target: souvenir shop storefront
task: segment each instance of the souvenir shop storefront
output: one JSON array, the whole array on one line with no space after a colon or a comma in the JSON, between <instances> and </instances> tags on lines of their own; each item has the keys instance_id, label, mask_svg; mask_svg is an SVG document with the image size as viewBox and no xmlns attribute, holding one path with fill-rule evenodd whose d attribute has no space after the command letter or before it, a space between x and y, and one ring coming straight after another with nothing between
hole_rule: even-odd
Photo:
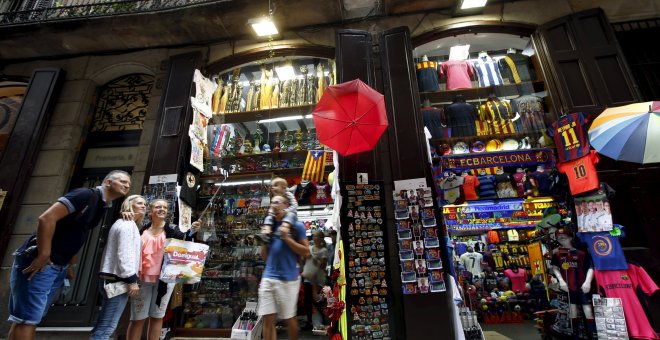
<instances>
[{"instance_id":1,"label":"souvenir shop storefront","mask_svg":"<svg viewBox=\"0 0 660 340\"><path fill-rule=\"evenodd\" d=\"M177 214L201 219L204 226L198 240L209 245L209 255L199 282L174 294L171 322L177 336L230 336L233 328L250 323L249 302L257 302L257 290L263 266L254 237L266 212L270 179L284 177L299 203L298 216L309 232L337 230L340 242L333 241L339 259L331 277L333 330L348 339L435 338L480 338L485 324L539 320L542 334L581 334L588 338L597 330L615 338L647 328L628 319L629 291L621 292L606 280L637 275L629 288L654 289L640 268L627 265L617 244L624 230L607 219L607 192L601 193L593 162L598 156L589 150L587 126L597 115L566 110L562 97L549 95L560 84L543 71L552 59L538 53L530 28L511 27L494 33L492 27L484 26L482 32L445 30L442 37L423 37L412 42L407 27L383 31L377 39L368 31L338 31L334 52L263 56L250 63L228 62L198 71L189 63L195 90L187 106L192 124L179 152L185 174ZM397 129L387 129L363 152L341 154L320 142L320 132L312 113L327 87L356 79L382 92L387 123ZM171 195L172 177L154 176L144 194ZM602 266L610 256L616 259L614 267ZM583 301L598 291L600 299ZM152 166L152 173L168 173Z\"/></svg>"},{"instance_id":2,"label":"souvenir shop storefront","mask_svg":"<svg viewBox=\"0 0 660 340\"><path fill-rule=\"evenodd\" d=\"M433 182L445 229L448 262L445 269L460 288L461 322L467 339L483 339L482 330L493 324L509 324L532 329L528 332L511 333L560 338L651 339L658 338L649 321L653 319L645 307L658 287L640 264L627 262L619 240L625 236L625 227L613 222L609 201L615 194L607 184L599 181L595 166L601 153L615 159L632 159L629 153L639 153L631 148L614 156L610 142L615 139L624 144L630 136L617 135L616 123L625 124L625 115L639 111L640 118L654 110L635 107L622 111L574 112L555 107L536 51L531 38L512 34L486 32L453 35L419 45L413 51L423 116L433 163ZM407 227L403 224L396 224L400 231ZM596 143L591 150L590 139Z\"/></svg>"}]
</instances>

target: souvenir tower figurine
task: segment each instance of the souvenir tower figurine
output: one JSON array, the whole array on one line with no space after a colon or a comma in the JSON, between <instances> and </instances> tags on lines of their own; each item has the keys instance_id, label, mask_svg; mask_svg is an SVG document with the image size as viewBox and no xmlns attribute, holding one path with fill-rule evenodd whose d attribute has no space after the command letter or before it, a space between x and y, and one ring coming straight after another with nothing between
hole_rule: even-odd
<instances>
[{"instance_id":1,"label":"souvenir tower figurine","mask_svg":"<svg viewBox=\"0 0 660 340\"><path fill-rule=\"evenodd\" d=\"M275 153L279 153L281 149L280 144L280 139L279 132L276 132L275 135L275 139L273 148L273 152Z\"/></svg>"},{"instance_id":2,"label":"souvenir tower figurine","mask_svg":"<svg viewBox=\"0 0 660 340\"><path fill-rule=\"evenodd\" d=\"M251 142L250 141L250 137L249 132L246 136L245 140L243 143L243 153L247 154L251 154L253 151L253 147Z\"/></svg>"},{"instance_id":3,"label":"souvenir tower figurine","mask_svg":"<svg viewBox=\"0 0 660 340\"><path fill-rule=\"evenodd\" d=\"M301 130L296 130L295 135L295 137L296 141L292 151L300 151L303 149L302 144L303 132L302 134Z\"/></svg>"},{"instance_id":4,"label":"souvenir tower figurine","mask_svg":"<svg viewBox=\"0 0 660 340\"><path fill-rule=\"evenodd\" d=\"M312 130L309 128L308 127L305 142L305 149L308 150L312 150L314 147L314 139L312 134Z\"/></svg>"},{"instance_id":5,"label":"souvenir tower figurine","mask_svg":"<svg viewBox=\"0 0 660 340\"><path fill-rule=\"evenodd\" d=\"M280 141L280 149L283 153L284 152L288 151L289 144L288 146L289 138L289 134L288 130L283 130L283 135Z\"/></svg>"},{"instance_id":6,"label":"souvenir tower figurine","mask_svg":"<svg viewBox=\"0 0 660 340\"><path fill-rule=\"evenodd\" d=\"M307 65L303 65L299 67L302 74L302 78L299 85L301 89L302 89L304 90L299 92L298 105L307 104L308 100L308 93L304 89L306 89L308 85L309 80L308 79L308 70L309 72Z\"/></svg>"},{"instance_id":7,"label":"souvenir tower figurine","mask_svg":"<svg viewBox=\"0 0 660 340\"><path fill-rule=\"evenodd\" d=\"M235 156L235 150L236 140L234 136L230 136L226 146L226 150L225 155L228 156Z\"/></svg>"},{"instance_id":8,"label":"souvenir tower figurine","mask_svg":"<svg viewBox=\"0 0 660 340\"><path fill-rule=\"evenodd\" d=\"M237 134L236 139L235 150L235 154L238 155L242 154L243 152L243 139L241 135L239 134Z\"/></svg>"},{"instance_id":9,"label":"souvenir tower figurine","mask_svg":"<svg viewBox=\"0 0 660 340\"><path fill-rule=\"evenodd\" d=\"M262 135L263 133L259 127L257 127L257 128L253 135L254 139L253 153L257 154L262 152L261 147L263 137Z\"/></svg>"}]
</instances>

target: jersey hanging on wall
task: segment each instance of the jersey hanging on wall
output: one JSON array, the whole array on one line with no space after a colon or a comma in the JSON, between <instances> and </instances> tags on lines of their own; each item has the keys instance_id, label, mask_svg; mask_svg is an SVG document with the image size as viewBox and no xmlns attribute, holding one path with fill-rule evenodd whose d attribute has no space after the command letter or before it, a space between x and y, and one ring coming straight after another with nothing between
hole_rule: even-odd
<instances>
[{"instance_id":1,"label":"jersey hanging on wall","mask_svg":"<svg viewBox=\"0 0 660 340\"><path fill-rule=\"evenodd\" d=\"M567 175L569 182L569 186L572 194L575 195L597 189L599 188L599 182L596 171L595 164L599 161L599 157L595 151L592 151L585 156L571 161L560 163L557 165L559 171Z\"/></svg>"},{"instance_id":2,"label":"jersey hanging on wall","mask_svg":"<svg viewBox=\"0 0 660 340\"><path fill-rule=\"evenodd\" d=\"M553 123L551 133L556 144L560 162L564 162L585 156L589 153L590 145L585 131L586 125L585 119L583 114L580 112L570 114L559 118L557 122Z\"/></svg>"}]
</instances>

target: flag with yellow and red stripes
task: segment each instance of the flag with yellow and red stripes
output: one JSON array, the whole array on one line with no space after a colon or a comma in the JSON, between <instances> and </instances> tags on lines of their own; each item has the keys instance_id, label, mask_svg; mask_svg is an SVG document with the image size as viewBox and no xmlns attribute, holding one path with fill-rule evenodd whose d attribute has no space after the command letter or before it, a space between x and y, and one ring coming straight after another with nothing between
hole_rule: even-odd
<instances>
[{"instance_id":1,"label":"flag with yellow and red stripes","mask_svg":"<svg viewBox=\"0 0 660 340\"><path fill-rule=\"evenodd\" d=\"M301 179L308 180L313 183L322 181L324 177L325 164L326 160L326 152L323 150L309 150L308 153L303 170L303 173Z\"/></svg>"}]
</instances>

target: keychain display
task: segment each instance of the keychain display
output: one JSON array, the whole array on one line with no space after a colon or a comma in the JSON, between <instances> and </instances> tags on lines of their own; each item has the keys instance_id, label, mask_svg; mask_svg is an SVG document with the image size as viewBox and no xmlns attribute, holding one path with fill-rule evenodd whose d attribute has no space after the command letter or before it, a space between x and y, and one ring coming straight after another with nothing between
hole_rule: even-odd
<instances>
[{"instance_id":1,"label":"keychain display","mask_svg":"<svg viewBox=\"0 0 660 340\"><path fill-rule=\"evenodd\" d=\"M388 299L389 290L387 281L386 242L382 189L382 184L360 184L346 183L342 188L342 196L348 198L343 202L346 213L341 225L347 225L347 243L349 247L347 267L348 275L347 285L348 293L346 298L348 317L350 327L349 331L353 339L376 339L391 340L391 321L389 317L390 306ZM412 260L412 247L407 266L413 271L415 266ZM411 284L416 285L416 276L409 277Z\"/></svg>"},{"instance_id":2,"label":"keychain display","mask_svg":"<svg viewBox=\"0 0 660 340\"><path fill-rule=\"evenodd\" d=\"M442 292L446 290L445 284L442 273L442 262L440 258L440 243L438 238L437 227L433 206L433 202L431 189L425 186L416 188L404 188L393 192L395 214L401 271L402 290L404 294L423 294L433 292Z\"/></svg>"},{"instance_id":3,"label":"keychain display","mask_svg":"<svg viewBox=\"0 0 660 340\"><path fill-rule=\"evenodd\" d=\"M594 313L596 324L598 339L616 340L623 339L628 339L629 337L627 330L625 317L622 302L620 298L602 298L598 295L594 295L593 301L594 309Z\"/></svg>"}]
</instances>

